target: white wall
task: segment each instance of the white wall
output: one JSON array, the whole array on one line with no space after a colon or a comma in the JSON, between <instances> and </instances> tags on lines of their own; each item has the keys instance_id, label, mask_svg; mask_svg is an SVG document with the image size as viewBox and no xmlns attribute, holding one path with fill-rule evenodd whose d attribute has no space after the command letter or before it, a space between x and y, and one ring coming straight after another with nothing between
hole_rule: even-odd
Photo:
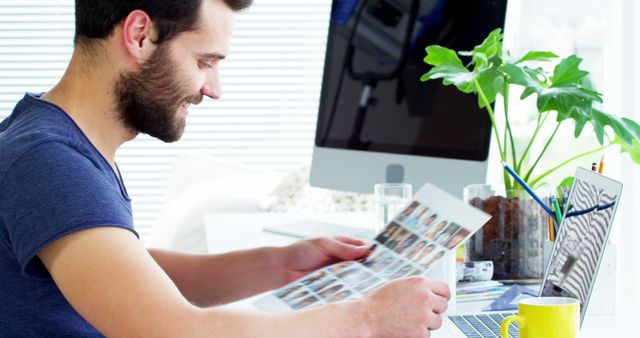
<instances>
[{"instance_id":1,"label":"white wall","mask_svg":"<svg viewBox=\"0 0 640 338\"><path fill-rule=\"evenodd\" d=\"M610 28L608 34L607 59L607 72L609 79L607 86L609 102L609 106L621 116L625 116L640 121L640 67L637 63L640 59L640 4L633 0L616 0L609 8ZM623 182L624 187L617 217L617 240L619 245L618 256L618 304L620 312L629 316L628 320L619 324L628 326L628 332L632 332L632 326L637 319L632 316L639 311L632 306L640 304L640 253L638 245L640 237L640 213L638 209L640 202L640 165L634 163L624 154L613 163L612 171Z\"/></svg>"}]
</instances>

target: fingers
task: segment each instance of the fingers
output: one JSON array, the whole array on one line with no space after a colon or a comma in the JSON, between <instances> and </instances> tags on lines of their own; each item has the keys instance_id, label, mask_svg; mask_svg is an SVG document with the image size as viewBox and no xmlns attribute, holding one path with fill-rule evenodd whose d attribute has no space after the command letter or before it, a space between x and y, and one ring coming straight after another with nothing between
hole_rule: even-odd
<instances>
[{"instance_id":1,"label":"fingers","mask_svg":"<svg viewBox=\"0 0 640 338\"><path fill-rule=\"evenodd\" d=\"M433 314L435 315L430 316L428 326L427 325L428 330L435 330L439 329L442 325L443 320L441 316L437 314Z\"/></svg>"},{"instance_id":2,"label":"fingers","mask_svg":"<svg viewBox=\"0 0 640 338\"><path fill-rule=\"evenodd\" d=\"M357 246L355 244L345 243L336 239L328 239L324 241L324 247L328 255L335 257L341 260L356 260L368 254L369 254L369 248L363 245Z\"/></svg>"},{"instance_id":3,"label":"fingers","mask_svg":"<svg viewBox=\"0 0 640 338\"><path fill-rule=\"evenodd\" d=\"M336 237L332 237L336 240L343 243L358 246L362 246L366 244L366 242L359 239L349 237L345 236L334 236Z\"/></svg>"},{"instance_id":4,"label":"fingers","mask_svg":"<svg viewBox=\"0 0 640 338\"><path fill-rule=\"evenodd\" d=\"M441 314L443 313L447 310L448 306L447 300L443 297L439 296L435 295L437 296L432 297L433 312L437 314Z\"/></svg>"},{"instance_id":5,"label":"fingers","mask_svg":"<svg viewBox=\"0 0 640 338\"><path fill-rule=\"evenodd\" d=\"M442 296L448 300L452 297L451 296L450 290L448 284L445 283L441 281L433 280L428 280L430 287L431 285L431 290L437 295Z\"/></svg>"},{"instance_id":6,"label":"fingers","mask_svg":"<svg viewBox=\"0 0 640 338\"><path fill-rule=\"evenodd\" d=\"M374 307L367 313L384 313L374 318L375 326L379 331L377 335L383 337L398 336L407 337L430 337L428 330L437 330L443 325L442 313L446 311L447 305L448 288L446 284L441 282L422 277L410 277L395 280L369 294L365 300L366 304ZM399 323L396 318L404 318ZM416 328L422 328L417 333ZM392 318L392 323L388 320Z\"/></svg>"}]
</instances>

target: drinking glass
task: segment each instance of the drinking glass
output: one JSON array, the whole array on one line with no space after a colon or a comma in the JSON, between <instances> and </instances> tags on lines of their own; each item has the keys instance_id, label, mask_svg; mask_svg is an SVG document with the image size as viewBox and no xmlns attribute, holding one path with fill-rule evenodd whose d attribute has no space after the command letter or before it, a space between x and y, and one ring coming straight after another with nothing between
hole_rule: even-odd
<instances>
[{"instance_id":1,"label":"drinking glass","mask_svg":"<svg viewBox=\"0 0 640 338\"><path fill-rule=\"evenodd\" d=\"M376 214L376 220L374 228L375 232L378 233L393 219L412 198L412 186L408 183L380 183L374 185L374 199Z\"/></svg>"}]
</instances>

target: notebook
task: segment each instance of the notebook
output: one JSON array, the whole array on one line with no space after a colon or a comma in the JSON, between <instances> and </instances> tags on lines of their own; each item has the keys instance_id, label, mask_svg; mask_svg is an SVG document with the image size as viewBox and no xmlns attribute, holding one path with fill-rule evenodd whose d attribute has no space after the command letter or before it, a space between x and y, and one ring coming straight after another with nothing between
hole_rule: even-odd
<instances>
[{"instance_id":1,"label":"notebook","mask_svg":"<svg viewBox=\"0 0 640 338\"><path fill-rule=\"evenodd\" d=\"M559 296L577 298L581 304L581 324L583 323L596 278L622 191L621 183L589 170L579 168L576 173L562 222L538 296ZM442 329L432 332L432 337L438 338L451 337L468 337L479 338L500 336L499 327L503 317L515 313L511 312L490 312L450 315L445 318ZM512 326L509 331L512 337L518 337L517 327Z\"/></svg>"}]
</instances>

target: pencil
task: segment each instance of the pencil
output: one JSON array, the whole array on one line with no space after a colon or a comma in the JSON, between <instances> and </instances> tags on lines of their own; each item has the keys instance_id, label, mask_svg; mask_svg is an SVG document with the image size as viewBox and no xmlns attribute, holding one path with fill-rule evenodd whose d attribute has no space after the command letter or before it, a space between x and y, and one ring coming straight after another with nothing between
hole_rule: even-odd
<instances>
[{"instance_id":1,"label":"pencil","mask_svg":"<svg viewBox=\"0 0 640 338\"><path fill-rule=\"evenodd\" d=\"M559 226L562 222L562 213L558 202L556 198L551 197L553 201L553 205L555 209L556 213L556 218Z\"/></svg>"},{"instance_id":2,"label":"pencil","mask_svg":"<svg viewBox=\"0 0 640 338\"><path fill-rule=\"evenodd\" d=\"M549 240L553 242L555 239L554 229L554 225L552 217L549 214L548 216L548 226L549 236ZM552 197L549 197L549 201L551 207L552 204Z\"/></svg>"},{"instance_id":3,"label":"pencil","mask_svg":"<svg viewBox=\"0 0 640 338\"><path fill-rule=\"evenodd\" d=\"M545 211L549 216L555 217L552 210L542 201L524 181L515 171L504 162L500 161L506 171L513 177L515 181L523 187L529 194Z\"/></svg>"},{"instance_id":4,"label":"pencil","mask_svg":"<svg viewBox=\"0 0 640 338\"><path fill-rule=\"evenodd\" d=\"M604 163L604 154L603 154L600 161L598 169L598 173L601 174L603 173Z\"/></svg>"}]
</instances>

